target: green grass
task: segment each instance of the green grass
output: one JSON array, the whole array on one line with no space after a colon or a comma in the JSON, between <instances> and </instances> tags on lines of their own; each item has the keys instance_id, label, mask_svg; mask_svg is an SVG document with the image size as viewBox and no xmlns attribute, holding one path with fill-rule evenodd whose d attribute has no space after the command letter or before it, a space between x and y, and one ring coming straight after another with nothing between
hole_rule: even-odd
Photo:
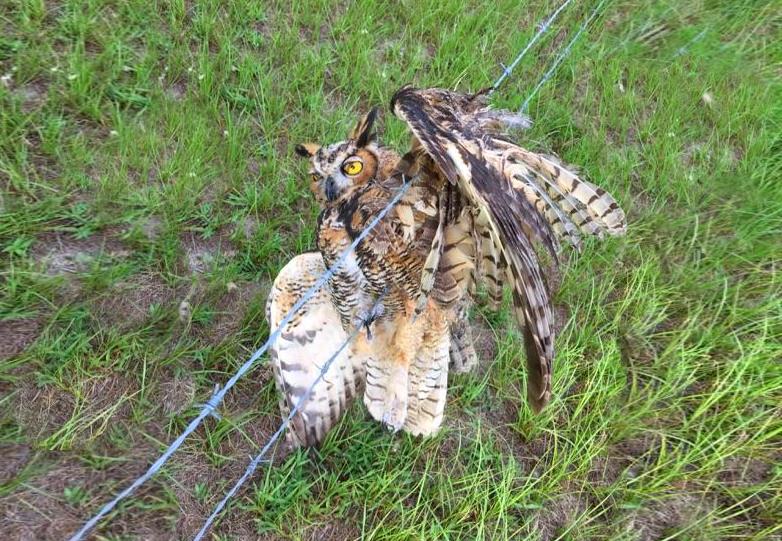
<instances>
[{"instance_id":1,"label":"green grass","mask_svg":"<svg viewBox=\"0 0 782 541\"><path fill-rule=\"evenodd\" d=\"M199 406L268 335L263 313L266 291L277 270L294 254L312 248L316 211L294 143L339 140L368 106L387 103L393 91L406 82L474 90L490 85L555 5L547 2L322 2L122 2L21 0L0 5L0 284L0 527L5 539L63 539L145 468L196 414ZM782 280L782 190L779 10L770 3L744 1L691 3L611 2L530 106L534 127L521 138L530 149L555 152L615 194L629 214L628 236L590 245L565 268L556 298L561 321L552 404L538 417L524 403L522 348L507 314L476 309L472 317L485 353L480 373L452 378L445 430L426 442L384 433L357 405L320 450L297 452L259 471L212 532L215 539L426 539L657 540L773 539L782 533ZM189 539L280 421L268 368L262 363L230 393L219 420L208 418L162 472L100 525L94 539ZM495 96L497 106L518 106L593 6L574 3ZM386 116L383 140L401 149L408 143L404 125Z\"/></svg>"}]
</instances>

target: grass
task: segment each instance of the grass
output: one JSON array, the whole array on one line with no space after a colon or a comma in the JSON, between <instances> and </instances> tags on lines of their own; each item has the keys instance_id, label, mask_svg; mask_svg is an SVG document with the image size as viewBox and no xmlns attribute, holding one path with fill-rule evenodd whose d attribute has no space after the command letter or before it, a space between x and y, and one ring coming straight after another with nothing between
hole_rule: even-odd
<instances>
[{"instance_id":1,"label":"grass","mask_svg":"<svg viewBox=\"0 0 782 541\"><path fill-rule=\"evenodd\" d=\"M555 5L547 2L322 2L124 2L20 0L0 7L0 251L0 447L0 527L6 539L63 539L144 469L185 426L209 396L268 335L263 315L266 289L278 270L292 255L312 248L316 212L294 142L339 140L367 106L386 103L401 83L477 89L490 85ZM531 149L556 152L618 197L629 214L628 237L590 245L564 269L556 299L561 320L552 405L536 418L524 404L522 349L506 310L494 315L478 307L472 317L484 357L480 373L452 378L445 431L431 441L388 436L356 406L320 450L296 452L257 473L213 531L213 539L541 539L695 540L780 538L782 519L782 333L780 133L780 15L769 2L610 2L530 106L534 127L522 137ZM93 535L96 540L191 538L211 509L280 422L268 368L262 363L230 393L218 419L208 419L155 479L117 509ZM518 107L594 4L573 4L495 96L497 106ZM405 128L386 117L383 139L401 149L408 143Z\"/></svg>"}]
</instances>

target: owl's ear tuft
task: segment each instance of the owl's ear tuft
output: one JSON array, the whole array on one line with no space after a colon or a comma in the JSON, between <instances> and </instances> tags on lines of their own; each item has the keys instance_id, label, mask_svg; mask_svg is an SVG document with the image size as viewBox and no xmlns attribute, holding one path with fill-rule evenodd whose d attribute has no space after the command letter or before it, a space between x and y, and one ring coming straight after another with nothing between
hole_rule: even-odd
<instances>
[{"instance_id":1,"label":"owl's ear tuft","mask_svg":"<svg viewBox=\"0 0 782 541\"><path fill-rule=\"evenodd\" d=\"M350 138L355 140L356 144L359 148L367 146L371 142L376 141L376 135L373 131L374 124L377 118L379 109L377 107L373 107L368 113L361 118L350 135Z\"/></svg>"},{"instance_id":2,"label":"owl's ear tuft","mask_svg":"<svg viewBox=\"0 0 782 541\"><path fill-rule=\"evenodd\" d=\"M295 150L296 154L304 158L310 158L320 149L320 145L313 143L305 143L296 145Z\"/></svg>"}]
</instances>

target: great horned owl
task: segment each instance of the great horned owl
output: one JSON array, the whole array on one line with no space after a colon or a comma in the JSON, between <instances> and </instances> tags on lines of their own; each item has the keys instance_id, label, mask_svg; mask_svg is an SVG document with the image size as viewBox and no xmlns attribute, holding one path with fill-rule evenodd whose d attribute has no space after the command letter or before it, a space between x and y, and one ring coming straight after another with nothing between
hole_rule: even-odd
<instances>
[{"instance_id":1,"label":"great horned owl","mask_svg":"<svg viewBox=\"0 0 782 541\"><path fill-rule=\"evenodd\" d=\"M523 124L521 116L488 108L481 94L467 96L441 89L417 90L407 87L394 94L392 110L409 125L414 135L413 148L402 157L376 144L372 128L376 114L374 110L361 120L348 140L324 147L314 144L299 145L297 153L311 158L311 188L324 209L319 220L318 246L328 266L386 204L404 179L416 179L399 204L357 248L330 286L331 300L343 328L353 324L377 295L386 293L386 311L375 324L378 336L365 360L367 385L363 398L373 416L391 426L424 435L436 431L441 421L447 374L448 326L453 336L464 319L456 315L463 310L465 295L479 281L485 285L493 305L501 302L503 282L512 285L515 315L522 328L527 348L528 397L534 410L540 410L550 398L554 332L548 291L532 242L539 241L557 258L560 237L578 248L581 234L624 233L624 214L609 194L575 175L552 158L529 152L506 139L502 132L506 126Z\"/></svg>"},{"instance_id":2,"label":"great horned owl","mask_svg":"<svg viewBox=\"0 0 782 541\"><path fill-rule=\"evenodd\" d=\"M335 273L325 289L317 293L285 328L270 352L282 413L286 416L319 374L325 360L335 351L357 324L367 317L374 302L372 290L357 262L354 252ZM382 340L389 334L388 322L384 319L373 324L378 339L362 333L334 362L322 382L292 421L286 438L295 445L314 445L320 442L333 424L338 420L356 393L366 388L365 405L381 420L386 387L379 376L385 368L379 363ZM419 355L409 371L408 395L414 398L408 402L404 428L415 434L431 434L439 426L444 406L447 371L466 372L475 367L477 360L467 316L468 300L465 296L458 304L452 318L439 320L440 325L426 330L420 337ZM383 182L391 190L401 186L400 178L393 176L400 157L395 151L377 146L371 131L375 112L361 119L346 141L324 147L306 143L297 148L298 153L312 158L311 188L316 200L324 207L336 192L350 184L357 186L370 180ZM318 252L296 256L281 270L274 283L267 302L267 320L271 328L276 327L296 300L310 287L352 241L342 224L319 227L319 242L327 258L328 266ZM431 202L426 206L417 189L400 203L393 223L410 227L407 238L413 239L422 219L434 218L437 212ZM358 179L349 182L333 171L352 171ZM384 306L389 315L395 304L386 299ZM384 200L387 194L383 193L376 201ZM425 240L421 249L429 249ZM420 321L416 328L425 329Z\"/></svg>"}]
</instances>

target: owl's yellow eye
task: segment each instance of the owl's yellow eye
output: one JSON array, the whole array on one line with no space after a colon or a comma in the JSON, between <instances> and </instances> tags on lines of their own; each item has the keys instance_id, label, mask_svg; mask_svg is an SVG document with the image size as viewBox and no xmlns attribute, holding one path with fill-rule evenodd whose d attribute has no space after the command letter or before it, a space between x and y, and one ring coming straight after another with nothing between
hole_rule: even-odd
<instances>
[{"instance_id":1,"label":"owl's yellow eye","mask_svg":"<svg viewBox=\"0 0 782 541\"><path fill-rule=\"evenodd\" d=\"M344 164L342 168L344 173L348 175L355 175L361 172L363 168L363 164L359 161L351 161Z\"/></svg>"}]
</instances>

